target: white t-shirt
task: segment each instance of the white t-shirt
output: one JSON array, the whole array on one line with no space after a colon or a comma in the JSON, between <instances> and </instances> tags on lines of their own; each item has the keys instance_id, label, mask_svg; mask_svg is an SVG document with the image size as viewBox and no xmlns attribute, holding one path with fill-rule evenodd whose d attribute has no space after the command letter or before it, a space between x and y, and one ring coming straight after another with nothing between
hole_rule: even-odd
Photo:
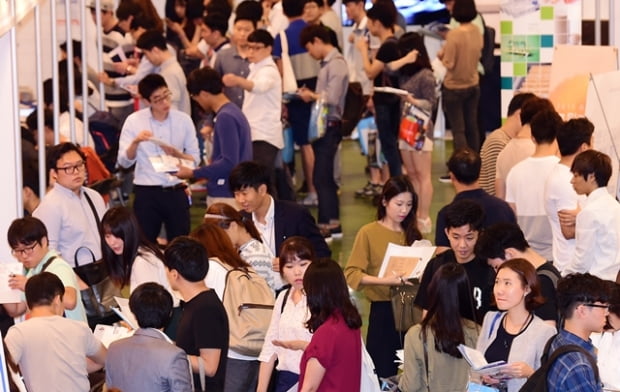
<instances>
[{"instance_id":1,"label":"white t-shirt","mask_svg":"<svg viewBox=\"0 0 620 392\"><path fill-rule=\"evenodd\" d=\"M508 142L504 148L498 155L496 163L496 178L506 180L509 172L515 165L533 154L535 150L535 146L531 139L519 138L513 138Z\"/></svg>"},{"instance_id":2,"label":"white t-shirt","mask_svg":"<svg viewBox=\"0 0 620 392\"><path fill-rule=\"evenodd\" d=\"M20 367L27 389L31 391L83 392L89 390L89 385L86 363L86 357L95 355L103 345L94 336L86 324L58 316L48 316L46 317L35 317L10 328L5 339L6 345L14 360Z\"/></svg>"},{"instance_id":3,"label":"white t-shirt","mask_svg":"<svg viewBox=\"0 0 620 392\"><path fill-rule=\"evenodd\" d=\"M513 203L516 207L517 221L523 232L531 248L548 260L552 260L552 236L550 226L545 209L544 196L545 184L549 175L560 159L556 156L546 156L544 157L529 157L518 163L510 171L506 180L506 202Z\"/></svg>"},{"instance_id":4,"label":"white t-shirt","mask_svg":"<svg viewBox=\"0 0 620 392\"><path fill-rule=\"evenodd\" d=\"M585 200L585 196L579 196L574 190L570 182L572 178L572 174L569 167L559 162L551 171L546 181L544 198L545 202L545 209L552 232L553 240L553 265L562 273L573 257L575 246L575 239L566 239L562 233L558 215L558 212L562 210L574 210Z\"/></svg>"},{"instance_id":5,"label":"white t-shirt","mask_svg":"<svg viewBox=\"0 0 620 392\"><path fill-rule=\"evenodd\" d=\"M604 333L592 333L590 337L594 346L598 349L597 358L598 365L601 381L603 382L604 390L615 391L620 389L620 372L618 372L618 364L620 364L620 332L606 332Z\"/></svg>"},{"instance_id":6,"label":"white t-shirt","mask_svg":"<svg viewBox=\"0 0 620 392\"><path fill-rule=\"evenodd\" d=\"M130 294L140 285L147 282L154 282L163 286L173 297L173 306L177 307L179 304L180 294L172 290L169 282L167 278L166 269L163 261L158 258L149 250L145 248L140 248L139 253L136 257L132 266L130 278Z\"/></svg>"}]
</instances>

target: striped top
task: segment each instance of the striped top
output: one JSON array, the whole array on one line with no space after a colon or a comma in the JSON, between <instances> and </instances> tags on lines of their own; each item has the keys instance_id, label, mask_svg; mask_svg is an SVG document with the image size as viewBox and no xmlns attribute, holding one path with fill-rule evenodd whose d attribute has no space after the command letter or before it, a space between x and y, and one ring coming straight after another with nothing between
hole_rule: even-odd
<instances>
[{"instance_id":1,"label":"striped top","mask_svg":"<svg viewBox=\"0 0 620 392\"><path fill-rule=\"evenodd\" d=\"M510 140L511 138L501 127L492 132L485 140L481 149L481 167L479 181L481 188L491 195L495 196L496 161L499 154Z\"/></svg>"}]
</instances>

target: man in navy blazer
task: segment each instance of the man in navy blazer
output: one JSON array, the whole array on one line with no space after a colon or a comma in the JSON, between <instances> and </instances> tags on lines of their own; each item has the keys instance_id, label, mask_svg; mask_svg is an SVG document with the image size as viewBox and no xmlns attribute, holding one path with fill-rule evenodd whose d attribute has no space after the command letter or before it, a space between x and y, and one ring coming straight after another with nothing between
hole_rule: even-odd
<instances>
[{"instance_id":1,"label":"man in navy blazer","mask_svg":"<svg viewBox=\"0 0 620 392\"><path fill-rule=\"evenodd\" d=\"M106 371L106 385L110 388L114 387L124 392L192 392L190 370L187 355L182 349L173 344L167 336L163 333L163 329L169 321L172 309L172 295L162 286L153 282L142 284L136 288L130 296L129 305L136 318L140 328L136 330L133 336L113 342L109 347L105 365Z\"/></svg>"},{"instance_id":2,"label":"man in navy blazer","mask_svg":"<svg viewBox=\"0 0 620 392\"><path fill-rule=\"evenodd\" d=\"M310 240L314 247L317 257L330 257L331 253L316 224L315 220L306 208L295 203L281 200L276 200L269 194L270 174L266 167L254 161L247 161L239 164L233 169L229 178L229 184L237 202L248 217L252 219L261 235L263 241L271 250L277 258L282 242L287 238L293 236L303 236Z\"/></svg>"}]
</instances>

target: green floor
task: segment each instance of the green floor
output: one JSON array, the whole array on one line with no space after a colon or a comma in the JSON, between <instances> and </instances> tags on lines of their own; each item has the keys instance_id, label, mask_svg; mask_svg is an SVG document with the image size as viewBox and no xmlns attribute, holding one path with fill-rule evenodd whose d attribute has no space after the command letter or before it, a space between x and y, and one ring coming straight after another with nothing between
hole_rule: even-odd
<instances>
[{"instance_id":1,"label":"green floor","mask_svg":"<svg viewBox=\"0 0 620 392\"><path fill-rule=\"evenodd\" d=\"M368 182L363 170L366 165L366 158L361 155L357 141L347 140L342 143L341 157L342 161L342 182L340 198L341 206L341 220L344 237L340 240L334 240L330 246L332 251L332 257L343 266L346 264L357 232L361 226L376 219L376 209L369 200L355 198L354 191L364 186ZM445 164L452 150L452 143L439 140L434 143L432 174L434 191L431 209L431 216L434 222L438 210L443 206L451 201L454 195L454 190L450 184L443 184L438 181L439 176L447 173ZM195 202L191 209L192 213L192 227L199 225L204 213L204 202L197 198L204 198L204 194L196 194ZM368 304L362 296L356 295L365 323L368 315ZM316 218L316 207L310 210ZM297 168L301 167L298 155L297 157ZM433 234L427 236L431 241L435 238Z\"/></svg>"}]
</instances>

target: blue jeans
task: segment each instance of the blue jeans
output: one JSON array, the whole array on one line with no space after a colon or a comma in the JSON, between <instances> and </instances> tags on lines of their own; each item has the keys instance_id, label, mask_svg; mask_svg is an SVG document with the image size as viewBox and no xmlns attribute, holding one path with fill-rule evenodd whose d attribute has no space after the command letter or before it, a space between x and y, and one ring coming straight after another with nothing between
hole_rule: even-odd
<instances>
[{"instance_id":1,"label":"blue jeans","mask_svg":"<svg viewBox=\"0 0 620 392\"><path fill-rule=\"evenodd\" d=\"M402 167L400 153L398 146L398 137L401 115L400 104L395 105L375 105L375 120L378 132L378 136L381 144L381 150L389 165L390 176L402 175Z\"/></svg>"},{"instance_id":2,"label":"blue jeans","mask_svg":"<svg viewBox=\"0 0 620 392\"><path fill-rule=\"evenodd\" d=\"M333 125L329 124L324 135L312 143L313 150L316 158L313 173L313 181L316 188L318 199L318 224L328 224L332 220L339 220L339 201L337 193L338 187L334 179L334 160L338 146L342 138L340 126L340 122L335 122Z\"/></svg>"},{"instance_id":3,"label":"blue jeans","mask_svg":"<svg viewBox=\"0 0 620 392\"><path fill-rule=\"evenodd\" d=\"M450 89L443 87L442 92L443 109L452 131L455 150L461 148L468 146L475 151L478 152L480 148L480 139L477 116L480 96L480 87L478 85L463 89Z\"/></svg>"}]
</instances>

